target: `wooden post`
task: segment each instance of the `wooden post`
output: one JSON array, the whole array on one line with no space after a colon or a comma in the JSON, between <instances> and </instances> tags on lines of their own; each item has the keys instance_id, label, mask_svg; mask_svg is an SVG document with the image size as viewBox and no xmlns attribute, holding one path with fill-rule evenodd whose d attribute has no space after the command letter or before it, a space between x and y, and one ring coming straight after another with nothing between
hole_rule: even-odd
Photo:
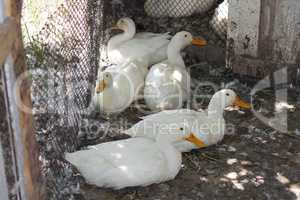
<instances>
[{"instance_id":1,"label":"wooden post","mask_svg":"<svg viewBox=\"0 0 300 200\"><path fill-rule=\"evenodd\" d=\"M8 200L8 186L6 177L5 166L3 155L3 152L2 145L0 142L0 199L3 200Z\"/></svg>"},{"instance_id":2,"label":"wooden post","mask_svg":"<svg viewBox=\"0 0 300 200\"><path fill-rule=\"evenodd\" d=\"M3 61L8 55L6 50L10 49L10 55L8 61L7 59L3 70L5 73L5 77L4 88L6 89L5 94L9 108L9 116L11 119L9 123L11 123L13 128L11 133L14 139L16 155L19 168L17 172L20 178L21 196L22 199L35 200L41 200L46 199L45 192L45 185L42 178L39 157L39 150L38 145L36 142L33 127L33 118L32 113L25 112L19 107L20 103L15 101L15 96L19 97L19 101L28 108L32 107L31 95L29 82L27 80L23 81L19 88L15 91L13 91L13 85L16 78L24 72L26 71L25 61L21 30L21 17L22 1L18 0L5 0L5 15L14 19L15 20L7 20L0 26L0 39L2 44L2 40L8 40L5 46L0 48L0 61Z\"/></svg>"},{"instance_id":3,"label":"wooden post","mask_svg":"<svg viewBox=\"0 0 300 200\"><path fill-rule=\"evenodd\" d=\"M259 78L263 78L271 72L286 65L300 64L300 0L229 0L229 21L227 53L227 65L235 72L239 74L253 76Z\"/></svg>"},{"instance_id":4,"label":"wooden post","mask_svg":"<svg viewBox=\"0 0 300 200\"><path fill-rule=\"evenodd\" d=\"M1 24L0 25L0 62L2 65L9 54L11 50L16 37L16 33L17 25L16 21L12 18L6 18L4 22Z\"/></svg>"}]
</instances>

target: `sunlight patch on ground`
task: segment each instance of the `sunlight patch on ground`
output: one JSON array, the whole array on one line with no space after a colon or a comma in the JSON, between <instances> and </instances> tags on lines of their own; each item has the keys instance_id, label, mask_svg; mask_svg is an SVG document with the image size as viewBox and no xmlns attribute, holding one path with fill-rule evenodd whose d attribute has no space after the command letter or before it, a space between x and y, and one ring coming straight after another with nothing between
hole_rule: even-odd
<instances>
[{"instance_id":1,"label":"sunlight patch on ground","mask_svg":"<svg viewBox=\"0 0 300 200\"><path fill-rule=\"evenodd\" d=\"M276 178L280 183L285 184L289 184L290 182L290 180L286 177L279 173L278 172Z\"/></svg>"},{"instance_id":2,"label":"sunlight patch on ground","mask_svg":"<svg viewBox=\"0 0 300 200\"><path fill-rule=\"evenodd\" d=\"M234 158L235 159L228 159L227 162L228 165L232 165L238 162L238 160Z\"/></svg>"},{"instance_id":3,"label":"sunlight patch on ground","mask_svg":"<svg viewBox=\"0 0 300 200\"><path fill-rule=\"evenodd\" d=\"M296 184L294 184L289 187L289 190L296 195L297 199L300 199L300 183Z\"/></svg>"}]
</instances>

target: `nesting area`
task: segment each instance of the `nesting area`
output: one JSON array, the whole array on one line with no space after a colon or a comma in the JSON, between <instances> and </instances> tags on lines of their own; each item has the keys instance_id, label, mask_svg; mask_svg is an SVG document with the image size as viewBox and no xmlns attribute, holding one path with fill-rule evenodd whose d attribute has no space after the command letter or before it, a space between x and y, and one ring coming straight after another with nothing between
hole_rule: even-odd
<instances>
[{"instance_id":1,"label":"nesting area","mask_svg":"<svg viewBox=\"0 0 300 200\"><path fill-rule=\"evenodd\" d=\"M148 15L144 8L145 1L137 0L89 0L77 1L65 0L48 18L46 23L36 36L25 31L29 39L26 48L27 65L31 70L32 96L35 125L35 136L40 148L41 170L46 182L48 199L55 200L94 200L98 199L117 200L155 200L238 199L295 199L299 198L300 178L300 157L299 146L300 128L297 120L300 116L300 84L291 79L285 86L289 93L288 103L295 106L288 110L288 133L281 133L267 126L250 111L229 110L225 112L226 128L224 140L216 145L183 154L183 160L180 173L174 180L145 187L135 187L115 191L88 185L75 167L64 159L64 153L84 149L91 145L128 138L122 132L139 121L149 111L142 99L135 103L118 115L107 116L95 111L91 113L86 111L90 104L99 70L110 65L105 48L109 38L116 33L107 30L122 17L130 17L137 23L137 32L146 31L174 34L182 30L190 31L194 36L205 39L209 44L205 47L187 47L183 52L183 57L191 78L192 102L185 104L186 109L201 110L206 108L212 95L218 90L225 88L233 89L243 100L252 101L255 112L268 116L273 116L275 101L274 90L270 87L252 96L250 92L259 80L235 74L226 66L226 34L223 27L227 27L226 17L222 19L221 28L214 24L217 19L215 11L222 13L222 7L217 8L224 1L215 1L203 14L196 11L178 16L169 11L164 13L170 16ZM148 12L158 11L165 8L148 8ZM289 74L294 76L298 69L290 69ZM4 101L0 100L0 109L4 109ZM7 148L5 140L1 139L3 148ZM0 119L1 126L5 126L5 120ZM0 138L6 133L0 132ZM200 88L198 83L205 83ZM167 6L167 3L159 6Z\"/></svg>"}]
</instances>

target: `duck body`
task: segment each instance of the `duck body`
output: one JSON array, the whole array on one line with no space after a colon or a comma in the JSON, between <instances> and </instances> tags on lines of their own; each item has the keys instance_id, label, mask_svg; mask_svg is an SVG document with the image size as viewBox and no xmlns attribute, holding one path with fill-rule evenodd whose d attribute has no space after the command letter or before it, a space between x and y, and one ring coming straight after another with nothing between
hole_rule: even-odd
<instances>
[{"instance_id":1,"label":"duck body","mask_svg":"<svg viewBox=\"0 0 300 200\"><path fill-rule=\"evenodd\" d=\"M129 139L105 143L89 147L88 150L79 151L74 153L68 153L64 156L71 164L75 165L80 172L89 184L95 185L101 187L119 189L127 187L140 186L147 186L152 184L170 180L175 178L181 167L181 153L174 148L171 144L160 145L156 142L147 138L133 138Z\"/></svg>"},{"instance_id":2,"label":"duck body","mask_svg":"<svg viewBox=\"0 0 300 200\"><path fill-rule=\"evenodd\" d=\"M149 66L157 63L167 58L167 44L168 46L170 36L167 34L162 34L142 33L138 33L137 36L130 40L125 42L117 48L109 50L108 54L109 60L113 63L117 64L121 64L125 62L129 59L143 58L143 59L147 60Z\"/></svg>"},{"instance_id":3,"label":"duck body","mask_svg":"<svg viewBox=\"0 0 300 200\"><path fill-rule=\"evenodd\" d=\"M111 63L118 64L118 65L122 64L130 59L132 60L137 59L143 59L148 62L148 66L155 64L167 58L167 47L170 41L171 36L167 33L163 34L146 32L142 33L136 33L136 29L135 24L133 20L129 18L123 18L118 21L117 28L124 31L124 32L113 37L109 40L107 48L108 52L108 57Z\"/></svg>"},{"instance_id":4,"label":"duck body","mask_svg":"<svg viewBox=\"0 0 300 200\"><path fill-rule=\"evenodd\" d=\"M102 113L111 114L117 113L121 112L130 106L132 102L140 98L140 95L143 90L145 77L148 72L148 70L143 62L140 62L136 60L134 61L130 61L124 65L119 67L114 66L114 67L107 68L104 72L101 72L102 76L108 73L111 77L111 83L105 85L111 85L99 93L96 89L92 100L94 107ZM104 79L100 77L97 81L96 86Z\"/></svg>"},{"instance_id":5,"label":"duck body","mask_svg":"<svg viewBox=\"0 0 300 200\"><path fill-rule=\"evenodd\" d=\"M182 108L184 102L188 99L189 95L189 85L190 77L187 71L185 64L181 55L181 50L190 45L197 42L197 43L205 45L204 41L200 40L193 39L193 36L189 32L183 31L176 34L172 39L168 46L167 54L168 56L168 60L155 65L151 69L146 78L145 83L145 87L144 91L145 101L148 107L152 110L165 110L178 109Z\"/></svg>"},{"instance_id":6,"label":"duck body","mask_svg":"<svg viewBox=\"0 0 300 200\"><path fill-rule=\"evenodd\" d=\"M191 131L199 140L203 142L203 147L213 145L219 142L223 139L225 131L225 121L223 117L213 118L208 115L205 111L200 112L187 109L180 109L176 110L167 110L154 114L145 117L139 122L124 133L133 137L142 137L151 138L157 140L165 139L172 142L176 149L181 152L187 152L200 147L195 144L185 140L181 141L176 140L179 137L188 137L188 135L184 134L186 132L177 132L177 135L174 134L173 129L178 129L188 127Z\"/></svg>"},{"instance_id":7,"label":"duck body","mask_svg":"<svg viewBox=\"0 0 300 200\"><path fill-rule=\"evenodd\" d=\"M188 83L190 79L189 75L184 67L180 67L173 65L167 61L154 65L150 70L147 76L146 76L144 93L147 106L152 110L167 110L179 108L183 107L183 102L187 101L189 94L189 90Z\"/></svg>"}]
</instances>

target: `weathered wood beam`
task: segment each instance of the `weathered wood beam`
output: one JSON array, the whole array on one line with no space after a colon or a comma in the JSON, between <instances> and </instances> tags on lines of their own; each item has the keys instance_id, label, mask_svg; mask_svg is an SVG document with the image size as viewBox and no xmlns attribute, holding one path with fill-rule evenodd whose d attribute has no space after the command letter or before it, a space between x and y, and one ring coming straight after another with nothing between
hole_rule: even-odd
<instances>
[{"instance_id":1,"label":"weathered wood beam","mask_svg":"<svg viewBox=\"0 0 300 200\"><path fill-rule=\"evenodd\" d=\"M24 187L26 199L31 200L42 200L46 199L46 195L45 184L41 172L41 164L39 160L39 147L36 141L34 130L34 122L32 113L27 112L17 105L24 105L28 108L32 108L30 85L30 80L24 80L17 89L13 93L9 85L13 85L12 80L9 79L10 83L4 83L4 85L7 89L7 93L10 93L18 97L13 99L6 93L6 97L11 107L10 111L17 110L17 113L10 113L17 117L19 133L15 133L16 141L21 141L22 145L22 149L18 152L23 158L20 160L22 168L18 170L21 171L20 177L24 177L25 181ZM27 69L25 62L24 47L23 47L21 27L21 22L22 0L5 0L5 15L14 19L13 25L10 25L9 31L4 38L15 38L12 47L10 50L10 64L6 64L5 71L7 70L7 66L11 67L13 75L16 78L26 71ZM5 55L3 55L3 59L5 59ZM17 101L23 102L21 104Z\"/></svg>"},{"instance_id":2,"label":"weathered wood beam","mask_svg":"<svg viewBox=\"0 0 300 200\"><path fill-rule=\"evenodd\" d=\"M287 65L300 65L300 38L299 34L300 30L300 0L294 0L229 0L229 11L227 57L226 61L228 67L233 69L234 72L244 75L255 76L253 77L261 78L268 75L279 67L284 67Z\"/></svg>"},{"instance_id":3,"label":"weathered wood beam","mask_svg":"<svg viewBox=\"0 0 300 200\"><path fill-rule=\"evenodd\" d=\"M4 168L5 164L3 155L3 151L1 141L0 143L0 199L3 200L8 200L8 188L6 176L5 167Z\"/></svg>"},{"instance_id":4,"label":"weathered wood beam","mask_svg":"<svg viewBox=\"0 0 300 200\"><path fill-rule=\"evenodd\" d=\"M15 20L13 18L9 17L10 18L5 19L4 23L0 24L0 64L2 65L10 52L17 35L16 34L17 24Z\"/></svg>"}]
</instances>

